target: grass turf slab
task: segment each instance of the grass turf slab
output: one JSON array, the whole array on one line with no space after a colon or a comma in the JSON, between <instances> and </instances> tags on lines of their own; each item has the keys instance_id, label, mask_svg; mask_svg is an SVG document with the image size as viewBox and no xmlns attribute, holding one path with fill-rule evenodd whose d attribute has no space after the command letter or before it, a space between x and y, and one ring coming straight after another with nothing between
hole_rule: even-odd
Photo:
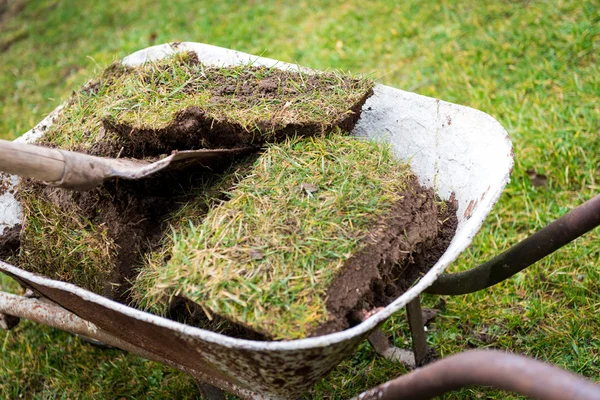
<instances>
[{"instance_id":1,"label":"grass turf slab","mask_svg":"<svg viewBox=\"0 0 600 400\"><path fill-rule=\"evenodd\" d=\"M172 254L164 261L153 259L143 268L132 289L142 308L166 314L172 299L185 299L201 308L207 320L229 321L268 339L294 339L331 332L348 327L347 315L352 309L385 302L377 292L377 283L393 284L397 276L393 276L394 268L410 256L416 248L433 244L439 232L438 212L433 193L420 187L407 165L396 161L387 145L336 135L321 139L292 140L279 145L271 145L258 159L249 175L239 181L229 195L228 200L211 209L201 223L186 226L172 234ZM387 288L388 296L395 291Z\"/></svg>"},{"instance_id":2,"label":"grass turf slab","mask_svg":"<svg viewBox=\"0 0 600 400\"><path fill-rule=\"evenodd\" d=\"M72 97L68 107L44 136L43 143L67 149L83 151L94 155L144 158L169 153L173 150L225 147L237 147L281 140L290 135L307 136L330 131L335 128L350 131L359 117L361 107L372 92L373 83L368 80L334 72L309 74L298 71L283 71L279 69L244 65L224 68L204 66L193 53L178 53L172 57L131 68L116 63L107 68L98 79L89 83Z\"/></svg>"}]
</instances>

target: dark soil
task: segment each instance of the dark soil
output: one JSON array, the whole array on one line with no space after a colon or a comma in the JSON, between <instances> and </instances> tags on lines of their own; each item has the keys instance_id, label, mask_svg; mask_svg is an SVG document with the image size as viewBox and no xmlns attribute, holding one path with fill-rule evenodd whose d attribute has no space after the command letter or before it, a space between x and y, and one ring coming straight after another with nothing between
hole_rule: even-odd
<instances>
[{"instance_id":1,"label":"dark soil","mask_svg":"<svg viewBox=\"0 0 600 400\"><path fill-rule=\"evenodd\" d=\"M239 324L235 323L218 315L213 314L210 321L206 314L198 304L183 297L175 297L172 301L167 312L167 318L186 324L226 335L232 337L261 341L269 339L262 334Z\"/></svg>"},{"instance_id":2,"label":"dark soil","mask_svg":"<svg viewBox=\"0 0 600 400\"><path fill-rule=\"evenodd\" d=\"M422 188L415 177L409 189L401 194L402 199L394 205L389 216L375 226L367 240L369 244L359 253L353 256L343 268L342 272L335 278L327 292L327 308L329 320L314 332L314 337L342 330L357 322L350 318L354 311L370 310L379 307L385 307L411 287L413 283L429 270L446 250L455 233L457 224L455 203L449 202L442 213L436 205L433 190Z\"/></svg>"},{"instance_id":3,"label":"dark soil","mask_svg":"<svg viewBox=\"0 0 600 400\"><path fill-rule=\"evenodd\" d=\"M20 239L21 225L19 224L5 230L0 237L0 260L6 261L13 258L16 254L19 248L20 244Z\"/></svg>"}]
</instances>

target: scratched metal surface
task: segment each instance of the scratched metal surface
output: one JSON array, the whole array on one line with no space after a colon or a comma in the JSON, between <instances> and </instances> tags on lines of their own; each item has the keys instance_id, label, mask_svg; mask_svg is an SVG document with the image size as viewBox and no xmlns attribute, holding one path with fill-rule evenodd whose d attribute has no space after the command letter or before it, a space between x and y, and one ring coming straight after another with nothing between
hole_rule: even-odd
<instances>
[{"instance_id":1,"label":"scratched metal surface","mask_svg":"<svg viewBox=\"0 0 600 400\"><path fill-rule=\"evenodd\" d=\"M324 336L293 341L265 342L242 340L184 325L122 305L72 285L32 274L1 262L0 270L24 282L53 301L118 338L159 356L209 382L246 398L295 398L312 385L345 357L349 356L360 342L374 329L428 287L470 243L507 183L513 164L512 145L506 132L496 120L481 111L377 84L374 96L368 100L353 134L391 142L398 158L409 162L423 185L434 188L438 195L447 200L453 192L458 203L458 229L448 249L431 270L414 286L388 306L359 325L347 330ZM167 44L144 49L125 58L123 62L128 65L136 65L180 51L194 51L205 64L223 66L248 63L294 69L298 66L199 43L182 43L175 46ZM20 208L10 190L0 194L0 232L20 221ZM19 140L35 141L52 121L53 113ZM3 177L10 187L16 181L14 177Z\"/></svg>"}]
</instances>

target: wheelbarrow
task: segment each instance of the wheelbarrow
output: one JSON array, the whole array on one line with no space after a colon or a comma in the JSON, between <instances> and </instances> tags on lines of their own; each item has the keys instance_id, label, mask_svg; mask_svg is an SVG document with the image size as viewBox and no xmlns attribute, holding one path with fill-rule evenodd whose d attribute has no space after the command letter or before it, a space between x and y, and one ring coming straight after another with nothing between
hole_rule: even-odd
<instances>
[{"instance_id":1,"label":"wheelbarrow","mask_svg":"<svg viewBox=\"0 0 600 400\"><path fill-rule=\"evenodd\" d=\"M361 323L349 329L323 336L298 340L266 342L239 339L186 325L132 308L108 299L71 284L46 278L0 261L0 270L30 290L31 296L19 296L0 292L0 323L10 328L21 317L84 336L184 371L205 384L201 388L211 397L220 398L220 388L242 398L282 399L297 398L352 352L367 337L380 353L421 365L426 354L419 296L423 292L458 294L481 289L504 279L600 223L600 199L596 198L584 207L583 216L573 222L571 217L533 236L497 258L470 272L447 276L442 273L469 245L508 182L513 163L512 145L506 132L495 119L477 110L377 84L373 96L365 103L361 117L352 134L372 139L389 141L397 157L408 162L424 186L432 187L442 199L454 199L457 203L458 227L449 247L433 267L408 290L386 307L364 315ZM125 65L134 66L181 51L194 51L206 65L229 66L248 63L285 69L297 69L301 67L273 60L199 43L179 43L155 46L137 52L122 60ZM419 398L418 386L432 389L425 396L445 389L444 385L424 385L438 371L456 371L456 359L430 365L438 369L427 375L428 367L415 371L421 378L408 374L387 386L363 395L380 397L387 393L399 393L388 389L402 387ZM413 353L407 355L391 347L378 329L389 317L406 306L413 338ZM0 190L0 233L21 222L21 209L11 189ZM60 106L35 127L16 141L35 142L51 124L60 111ZM600 396L597 386L557 369L551 370L568 377L570 387ZM474 383L496 384L517 391L517 385L475 378L463 384ZM5 175L2 186L12 188L17 182L18 177ZM482 353L472 353L458 363L477 365L473 360ZM522 258L523 248L530 249L533 243L536 251L527 258ZM500 358L505 356L487 352L485 357ZM440 363L455 362L450 370ZM454 389L459 381L449 379L450 384Z\"/></svg>"}]
</instances>

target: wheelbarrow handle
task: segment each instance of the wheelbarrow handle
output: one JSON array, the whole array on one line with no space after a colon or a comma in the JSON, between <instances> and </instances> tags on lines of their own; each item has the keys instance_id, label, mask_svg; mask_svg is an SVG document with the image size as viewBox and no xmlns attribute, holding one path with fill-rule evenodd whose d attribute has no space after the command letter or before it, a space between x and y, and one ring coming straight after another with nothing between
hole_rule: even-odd
<instances>
[{"instance_id":1,"label":"wheelbarrow handle","mask_svg":"<svg viewBox=\"0 0 600 400\"><path fill-rule=\"evenodd\" d=\"M512 247L494 258L472 269L462 272L441 275L425 292L434 294L449 295L460 295L475 292L494 285L505 280L598 226L600 225L600 194L591 199Z\"/></svg>"},{"instance_id":2,"label":"wheelbarrow handle","mask_svg":"<svg viewBox=\"0 0 600 400\"><path fill-rule=\"evenodd\" d=\"M55 149L10 141L0 140L0 171L11 174L33 178L48 182L59 182L63 177L65 170L65 160L62 151Z\"/></svg>"},{"instance_id":3,"label":"wheelbarrow handle","mask_svg":"<svg viewBox=\"0 0 600 400\"><path fill-rule=\"evenodd\" d=\"M600 386L579 376L543 362L496 350L473 350L448 357L413 371L365 392L352 400L403 400L430 399L450 391L457 390L471 385L489 386L518 393L530 397L543 400L575 399L584 400L600 399Z\"/></svg>"}]
</instances>

